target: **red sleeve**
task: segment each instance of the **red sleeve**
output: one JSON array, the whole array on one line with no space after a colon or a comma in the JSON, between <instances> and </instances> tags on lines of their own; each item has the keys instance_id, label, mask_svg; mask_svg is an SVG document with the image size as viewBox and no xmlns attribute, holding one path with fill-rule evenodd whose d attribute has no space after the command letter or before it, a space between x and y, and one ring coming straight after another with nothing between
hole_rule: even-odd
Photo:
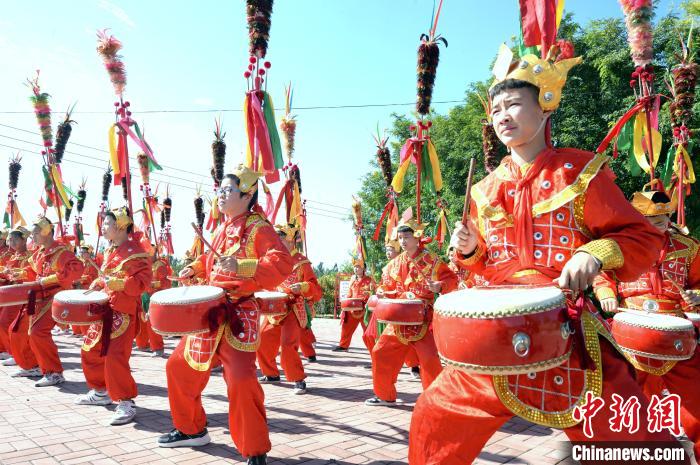
<instances>
[{"instance_id":1,"label":"red sleeve","mask_svg":"<svg viewBox=\"0 0 700 465\"><path fill-rule=\"evenodd\" d=\"M688 271L687 284L687 288L690 290L700 290L700 250L695 255L695 256L692 260Z\"/></svg>"},{"instance_id":2,"label":"red sleeve","mask_svg":"<svg viewBox=\"0 0 700 465\"><path fill-rule=\"evenodd\" d=\"M459 268L475 274L482 274L486 266L485 263L485 255L486 247L485 242L479 231L478 245L470 256L465 256L460 253L456 253L453 262ZM470 218L473 224L478 227L479 223L476 203L471 199L470 212Z\"/></svg>"},{"instance_id":3,"label":"red sleeve","mask_svg":"<svg viewBox=\"0 0 700 465\"><path fill-rule=\"evenodd\" d=\"M293 272L293 259L275 231L270 225L266 224L259 229L255 236L255 248L258 260L253 279L257 284L259 289L274 289L286 279Z\"/></svg>"},{"instance_id":4,"label":"red sleeve","mask_svg":"<svg viewBox=\"0 0 700 465\"><path fill-rule=\"evenodd\" d=\"M459 284L459 279L458 277L447 264L438 259L439 261L434 273L435 280L441 282L441 294L445 294L453 291L457 289Z\"/></svg>"},{"instance_id":5,"label":"red sleeve","mask_svg":"<svg viewBox=\"0 0 700 465\"><path fill-rule=\"evenodd\" d=\"M314 303L320 301L322 297L322 289L310 263L303 263L301 266L301 271L303 278L302 284L306 284L306 286L301 287L306 289L302 289L302 296L306 299Z\"/></svg>"},{"instance_id":6,"label":"red sleeve","mask_svg":"<svg viewBox=\"0 0 700 465\"><path fill-rule=\"evenodd\" d=\"M593 286L594 292L599 301L610 298L618 298L618 292L616 280L608 272L602 272L594 279Z\"/></svg>"},{"instance_id":7,"label":"red sleeve","mask_svg":"<svg viewBox=\"0 0 700 465\"><path fill-rule=\"evenodd\" d=\"M66 250L59 252L60 254L55 263L54 268L59 285L64 289L71 289L74 282L79 281L83 273L84 267L83 263L72 253Z\"/></svg>"},{"instance_id":8,"label":"red sleeve","mask_svg":"<svg viewBox=\"0 0 700 465\"><path fill-rule=\"evenodd\" d=\"M152 272L150 259L135 259L127 261L122 267L122 271L125 273L124 284L124 288L122 292L126 295L132 297L138 297L149 288L152 280Z\"/></svg>"},{"instance_id":9,"label":"red sleeve","mask_svg":"<svg viewBox=\"0 0 700 465\"><path fill-rule=\"evenodd\" d=\"M614 181L610 170L606 168L590 182L587 190L584 208L584 223L597 240L585 245L581 250L588 251L592 250L596 243L603 245L600 240L612 240L619 248L615 251L603 252L603 258L597 256L603 263L603 269L613 270L620 281L634 281L643 273L650 269L658 257L658 251L663 247L664 235L658 231L638 212L630 204ZM610 258L611 264L606 263L606 258Z\"/></svg>"}]
</instances>

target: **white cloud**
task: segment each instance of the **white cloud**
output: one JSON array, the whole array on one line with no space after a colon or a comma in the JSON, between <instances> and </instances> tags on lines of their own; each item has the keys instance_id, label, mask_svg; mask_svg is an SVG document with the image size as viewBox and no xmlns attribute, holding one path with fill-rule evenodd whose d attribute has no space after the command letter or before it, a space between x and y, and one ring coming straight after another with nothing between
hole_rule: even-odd
<instances>
[{"instance_id":1,"label":"white cloud","mask_svg":"<svg viewBox=\"0 0 700 465\"><path fill-rule=\"evenodd\" d=\"M100 0L98 4L99 7L105 10L132 28L136 26L134 22L125 11L120 7L106 0Z\"/></svg>"}]
</instances>

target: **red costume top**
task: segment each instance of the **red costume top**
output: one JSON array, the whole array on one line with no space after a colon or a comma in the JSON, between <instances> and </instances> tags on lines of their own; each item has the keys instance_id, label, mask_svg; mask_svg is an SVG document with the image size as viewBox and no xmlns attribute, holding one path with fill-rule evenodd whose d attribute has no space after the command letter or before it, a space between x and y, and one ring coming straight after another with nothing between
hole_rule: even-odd
<instances>
[{"instance_id":1,"label":"red costume top","mask_svg":"<svg viewBox=\"0 0 700 465\"><path fill-rule=\"evenodd\" d=\"M195 277L205 280L211 285L223 288L231 300L236 301L236 312L243 325L243 330L238 334L232 334L228 324L221 325L218 332L211 345L215 351L219 339L223 336L232 347L238 350L250 352L256 351L259 344L258 317L258 308L255 300L251 298L254 292L261 290L274 289L289 276L293 268L293 259L271 225L262 215L252 212L247 212L234 218L229 218L215 230L212 247L223 256L232 256L237 258L237 271L234 273L224 270L219 266L215 255L210 251L198 257L189 267L195 271ZM193 368L199 369L210 362L213 351L207 351L203 346L210 338L201 338L190 336L188 340L199 346L198 350L190 351L189 343L185 351L188 362Z\"/></svg>"},{"instance_id":2,"label":"red costume top","mask_svg":"<svg viewBox=\"0 0 700 465\"><path fill-rule=\"evenodd\" d=\"M662 235L653 228L644 217L631 206L614 182L614 175L607 165L608 157L574 149L546 148L533 163L520 168L510 157L505 157L500 166L472 188L471 218L479 231L479 246L469 258L459 257L456 264L479 275L492 284L550 281L558 276L566 263L578 251L588 252L602 263L602 269L613 271L620 280L634 280L656 260L656 251L662 247Z\"/></svg>"},{"instance_id":3,"label":"red costume top","mask_svg":"<svg viewBox=\"0 0 700 465\"><path fill-rule=\"evenodd\" d=\"M288 276L284 282L277 287L277 291L286 293L290 300L289 309L293 311L301 327L305 328L308 322L305 304L306 300L310 301L312 305L320 300L322 296L322 290L310 262L306 256L296 250L290 251L294 265L292 273ZM269 322L273 324L279 324L289 315L289 311L286 315L275 317L268 317ZM301 284L301 289L300 294L294 294L289 287L295 284Z\"/></svg>"},{"instance_id":4,"label":"red costume top","mask_svg":"<svg viewBox=\"0 0 700 465\"><path fill-rule=\"evenodd\" d=\"M93 282L98 276L98 270L97 265L86 260L80 259L84 266L84 270L79 282L80 284L80 288L85 289L89 288Z\"/></svg>"},{"instance_id":5,"label":"red costume top","mask_svg":"<svg viewBox=\"0 0 700 465\"><path fill-rule=\"evenodd\" d=\"M136 315L141 307L141 294L149 288L152 279L151 260L150 254L145 251L140 243L136 240L128 239L117 247L111 247L107 250L102 267L102 274L109 279L99 278L90 287L103 290L109 295L109 304L113 311L129 315Z\"/></svg>"},{"instance_id":6,"label":"red costume top","mask_svg":"<svg viewBox=\"0 0 700 465\"><path fill-rule=\"evenodd\" d=\"M3 242L0 245L0 267L5 266L10 259L14 254L15 253L10 247L6 245L5 241L1 241Z\"/></svg>"},{"instance_id":7,"label":"red costume top","mask_svg":"<svg viewBox=\"0 0 700 465\"><path fill-rule=\"evenodd\" d=\"M365 275L359 280L356 275L353 275L351 279L348 291L346 298L362 298L365 304L376 288L376 284L374 280L371 276ZM355 319L364 318L364 310L360 310L347 312L343 312L341 318L344 318L347 313L351 314Z\"/></svg>"},{"instance_id":8,"label":"red costume top","mask_svg":"<svg viewBox=\"0 0 700 465\"><path fill-rule=\"evenodd\" d=\"M623 307L633 309L675 314L682 317L684 311L697 311L697 307L689 308L681 296L680 289L700 292L700 257L698 253L700 244L697 240L669 230L666 234L665 246L662 250L656 263L636 280L627 282L618 282L610 275L602 272L596 279L594 286L596 295L599 300L610 298L619 298Z\"/></svg>"},{"instance_id":9,"label":"red costume top","mask_svg":"<svg viewBox=\"0 0 700 465\"><path fill-rule=\"evenodd\" d=\"M382 283L377 293L383 293L385 298L420 299L425 302L427 309L425 322L421 325L389 325L387 330L394 333L403 342L419 340L425 335L432 320L432 305L436 296L428 287L428 281L439 281L441 285L441 293L449 293L457 288L459 281L455 273L436 255L421 246L413 256L409 256L407 252L403 252L387 265L387 277L383 276Z\"/></svg>"},{"instance_id":10,"label":"red costume top","mask_svg":"<svg viewBox=\"0 0 700 465\"><path fill-rule=\"evenodd\" d=\"M173 272L171 267L167 258L160 257L155 260L152 266L152 270L153 276L149 292L152 293L162 290L172 288L172 283L168 278Z\"/></svg>"},{"instance_id":11,"label":"red costume top","mask_svg":"<svg viewBox=\"0 0 700 465\"><path fill-rule=\"evenodd\" d=\"M15 284L26 282L30 282L36 280L36 274L33 269L29 266L29 260L32 254L27 250L24 252L16 252L7 259L4 265L5 269L3 273L0 273L0 278Z\"/></svg>"}]
</instances>

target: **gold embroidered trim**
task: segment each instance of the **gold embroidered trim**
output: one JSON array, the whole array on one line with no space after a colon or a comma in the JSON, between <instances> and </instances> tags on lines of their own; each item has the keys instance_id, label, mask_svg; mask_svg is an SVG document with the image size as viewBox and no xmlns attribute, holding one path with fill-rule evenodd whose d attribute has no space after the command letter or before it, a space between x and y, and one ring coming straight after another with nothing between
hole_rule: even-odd
<instances>
[{"instance_id":1,"label":"gold embroidered trim","mask_svg":"<svg viewBox=\"0 0 700 465\"><path fill-rule=\"evenodd\" d=\"M96 338L90 343L84 341L82 346L82 350L86 352L90 351L93 348L101 341L102 333L102 328L103 324L100 322L96 323L91 321L90 325L95 327L97 334ZM122 322L119 327L115 330L113 330L110 336L110 340L115 339L124 334L128 328L130 321L130 315L122 313Z\"/></svg>"},{"instance_id":2,"label":"gold embroidered trim","mask_svg":"<svg viewBox=\"0 0 700 465\"><path fill-rule=\"evenodd\" d=\"M234 336L231 332L230 326L226 323L224 332L226 341L235 349L240 351L247 352L255 352L259 347L261 341L259 335L259 331L256 331L256 338L255 342L249 343L244 343Z\"/></svg>"},{"instance_id":3,"label":"gold embroidered trim","mask_svg":"<svg viewBox=\"0 0 700 465\"><path fill-rule=\"evenodd\" d=\"M601 301L607 299L617 299L617 297L615 293L612 288L606 287L599 287L595 289L595 294L597 298Z\"/></svg>"},{"instance_id":4,"label":"gold embroidered trim","mask_svg":"<svg viewBox=\"0 0 700 465\"><path fill-rule=\"evenodd\" d=\"M574 426L578 423L573 417L573 412L576 407L582 405L585 401L585 393L590 390L597 398L602 392L602 358L598 334L599 330L606 331L601 323L589 312L583 312L582 317L582 323L584 334L584 341L586 349L596 365L595 370L585 370L584 377L584 387L579 398L575 404L567 410L555 412L545 412L524 403L513 394L509 387L507 375L497 375L493 376L494 389L502 403L513 413L518 416L534 423L549 427L562 429Z\"/></svg>"},{"instance_id":5,"label":"gold embroidered trim","mask_svg":"<svg viewBox=\"0 0 700 465\"><path fill-rule=\"evenodd\" d=\"M255 238L259 228L266 224L268 224L266 220L257 214L252 214L246 222L246 229L252 224L253 224L252 228L247 238L246 249L246 257L256 257L255 244Z\"/></svg>"},{"instance_id":6,"label":"gold embroidered trim","mask_svg":"<svg viewBox=\"0 0 700 465\"><path fill-rule=\"evenodd\" d=\"M585 223L585 215L584 215L586 199L586 193L585 191L574 199L573 206L573 214L575 223L580 232L587 237L591 239L593 238L592 232L588 228Z\"/></svg>"},{"instance_id":7,"label":"gold embroidered trim","mask_svg":"<svg viewBox=\"0 0 700 465\"><path fill-rule=\"evenodd\" d=\"M184 357L188 364L191 368L197 371L208 371L210 367L213 358L218 348L221 339L224 332L224 326L220 326L218 329L215 342L212 349L209 357L207 361L203 362L198 362L193 359L190 354L190 345L192 340L192 336L187 336L185 344L184 353Z\"/></svg>"},{"instance_id":8,"label":"gold embroidered trim","mask_svg":"<svg viewBox=\"0 0 700 465\"><path fill-rule=\"evenodd\" d=\"M485 312L476 308L472 311L445 310L437 307L434 309L435 313L441 316L450 317L480 319L487 319L534 314L548 311L559 308L564 308L566 305L565 295L561 294L547 301L529 306L515 306L505 307L493 312Z\"/></svg>"},{"instance_id":9,"label":"gold embroidered trim","mask_svg":"<svg viewBox=\"0 0 700 465\"><path fill-rule=\"evenodd\" d=\"M625 353L623 351L623 354L627 360L635 369L657 376L662 376L671 370L678 362L674 360L666 361L659 367L654 367L643 363L638 360L634 355Z\"/></svg>"},{"instance_id":10,"label":"gold embroidered trim","mask_svg":"<svg viewBox=\"0 0 700 465\"><path fill-rule=\"evenodd\" d=\"M620 248L616 241L609 239L598 239L587 243L577 249L577 252L584 252L588 253L597 259L602 263L602 270L613 270L621 268L624 264L624 257Z\"/></svg>"},{"instance_id":11,"label":"gold embroidered trim","mask_svg":"<svg viewBox=\"0 0 700 465\"><path fill-rule=\"evenodd\" d=\"M394 327L394 324L389 326L392 327L394 334L397 338L402 344L407 345L408 343L417 341L421 339L426 335L428 328L428 323L423 323L420 332L415 336L411 336L407 338L403 336L398 328Z\"/></svg>"},{"instance_id":12,"label":"gold embroidered trim","mask_svg":"<svg viewBox=\"0 0 700 465\"><path fill-rule=\"evenodd\" d=\"M53 256L50 264L50 268L54 271L58 271L58 267L57 265L58 259L59 259L62 252L70 252L66 246L60 246L58 247L51 252Z\"/></svg>"},{"instance_id":13,"label":"gold embroidered trim","mask_svg":"<svg viewBox=\"0 0 700 465\"><path fill-rule=\"evenodd\" d=\"M691 260L693 260L697 254L698 250L700 246L696 241L691 238L685 237L679 234L675 234L671 237L686 246L688 248L681 250L676 250L666 255L665 261L669 261L678 258L688 258Z\"/></svg>"},{"instance_id":14,"label":"gold embroidered trim","mask_svg":"<svg viewBox=\"0 0 700 465\"><path fill-rule=\"evenodd\" d=\"M252 278L255 274L257 268L258 260L246 258L247 259L237 259L237 271L236 275L243 278Z\"/></svg>"},{"instance_id":15,"label":"gold embroidered trim","mask_svg":"<svg viewBox=\"0 0 700 465\"><path fill-rule=\"evenodd\" d=\"M539 372L554 368L560 365L570 358L573 348L570 348L566 353L558 357L548 360L525 365L507 366L488 366L472 364L462 362L458 362L447 358L440 354L440 360L447 364L467 371L472 373L496 375L509 375L526 374L532 372Z\"/></svg>"},{"instance_id":16,"label":"gold embroidered trim","mask_svg":"<svg viewBox=\"0 0 700 465\"><path fill-rule=\"evenodd\" d=\"M57 274L51 274L51 275L38 279L42 286L50 285L54 285L59 283L59 280Z\"/></svg>"},{"instance_id":17,"label":"gold embroidered trim","mask_svg":"<svg viewBox=\"0 0 700 465\"><path fill-rule=\"evenodd\" d=\"M486 248L481 242L477 242L477 246L472 255L464 259L460 258L458 263L462 266L470 266L474 265L480 261L485 254Z\"/></svg>"},{"instance_id":18,"label":"gold embroidered trim","mask_svg":"<svg viewBox=\"0 0 700 465\"><path fill-rule=\"evenodd\" d=\"M657 354L649 353L627 348L621 347L620 348L627 357L629 361L630 356L639 356L657 360L662 360L679 361L691 359L694 354L695 353L683 356L663 355L663 359Z\"/></svg>"},{"instance_id":19,"label":"gold embroidered trim","mask_svg":"<svg viewBox=\"0 0 700 465\"><path fill-rule=\"evenodd\" d=\"M584 192L591 181L602 167L608 162L609 157L601 154L597 154L590 160L571 184L558 193L547 199L537 203L532 208L533 215L539 215L550 212L566 204Z\"/></svg>"}]
</instances>

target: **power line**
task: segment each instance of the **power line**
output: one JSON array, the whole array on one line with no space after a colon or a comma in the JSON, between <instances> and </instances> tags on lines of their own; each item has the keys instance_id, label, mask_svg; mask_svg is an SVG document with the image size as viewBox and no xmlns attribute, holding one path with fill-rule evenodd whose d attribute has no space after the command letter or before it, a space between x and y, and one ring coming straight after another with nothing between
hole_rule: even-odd
<instances>
[{"instance_id":1,"label":"power line","mask_svg":"<svg viewBox=\"0 0 700 465\"><path fill-rule=\"evenodd\" d=\"M309 199L305 199L310 203L311 203L333 207L338 209L350 211L350 208L333 204L326 203ZM335 213L340 213L338 212L337 212Z\"/></svg>"},{"instance_id":2,"label":"power line","mask_svg":"<svg viewBox=\"0 0 700 465\"><path fill-rule=\"evenodd\" d=\"M344 214L336 211L329 210L314 206L311 206L312 209L316 211L319 211L327 213L333 214L340 217L340 216ZM349 212L347 214L349 217Z\"/></svg>"}]
</instances>

